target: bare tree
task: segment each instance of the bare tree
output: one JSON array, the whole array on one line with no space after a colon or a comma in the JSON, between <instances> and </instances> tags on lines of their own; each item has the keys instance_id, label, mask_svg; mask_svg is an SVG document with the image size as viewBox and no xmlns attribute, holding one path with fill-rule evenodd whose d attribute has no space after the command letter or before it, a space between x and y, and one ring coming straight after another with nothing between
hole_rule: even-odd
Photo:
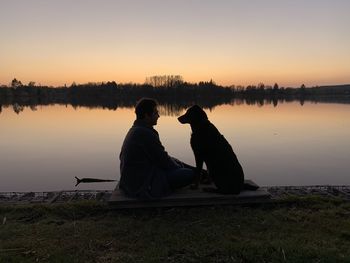
<instances>
[{"instance_id":1,"label":"bare tree","mask_svg":"<svg viewBox=\"0 0 350 263\"><path fill-rule=\"evenodd\" d=\"M184 82L182 76L178 75L165 75L159 76L161 75L154 75L156 76L147 77L145 83L146 84L151 85L154 87L174 87L180 85Z\"/></svg>"},{"instance_id":2,"label":"bare tree","mask_svg":"<svg viewBox=\"0 0 350 263\"><path fill-rule=\"evenodd\" d=\"M11 87L13 88L17 88L23 86L22 82L18 80L15 78L11 81Z\"/></svg>"}]
</instances>

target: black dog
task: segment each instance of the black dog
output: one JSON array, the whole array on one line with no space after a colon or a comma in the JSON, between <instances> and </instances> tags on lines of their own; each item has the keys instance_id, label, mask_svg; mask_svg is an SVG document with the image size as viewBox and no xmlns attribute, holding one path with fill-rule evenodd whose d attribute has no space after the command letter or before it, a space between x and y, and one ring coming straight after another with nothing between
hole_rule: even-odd
<instances>
[{"instance_id":1,"label":"black dog","mask_svg":"<svg viewBox=\"0 0 350 263\"><path fill-rule=\"evenodd\" d=\"M230 194L238 194L243 188L248 189L244 185L244 172L232 148L225 138L209 120L206 114L197 104L188 109L186 113L178 118L179 122L183 124L189 123L192 129L192 133L190 143L195 156L196 166L196 177L199 178L203 166L203 162L205 162L210 176L216 186L219 193ZM198 178L197 185L199 180Z\"/></svg>"}]
</instances>

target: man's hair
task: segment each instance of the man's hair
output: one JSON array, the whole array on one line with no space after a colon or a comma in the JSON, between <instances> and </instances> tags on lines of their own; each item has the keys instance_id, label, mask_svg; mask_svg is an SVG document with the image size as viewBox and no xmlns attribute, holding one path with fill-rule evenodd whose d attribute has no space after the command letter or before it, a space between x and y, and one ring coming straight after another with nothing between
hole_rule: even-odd
<instances>
[{"instance_id":1,"label":"man's hair","mask_svg":"<svg viewBox=\"0 0 350 263\"><path fill-rule=\"evenodd\" d=\"M135 108L135 112L137 117L137 119L144 119L146 113L150 115L153 113L154 109L157 105L157 101L153 99L149 98L141 98L137 103Z\"/></svg>"}]
</instances>

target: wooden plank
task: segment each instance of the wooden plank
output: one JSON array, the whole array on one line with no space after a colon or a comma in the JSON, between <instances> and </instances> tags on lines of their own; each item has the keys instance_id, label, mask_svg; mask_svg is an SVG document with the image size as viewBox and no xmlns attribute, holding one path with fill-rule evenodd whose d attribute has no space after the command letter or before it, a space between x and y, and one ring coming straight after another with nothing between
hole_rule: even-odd
<instances>
[{"instance_id":1,"label":"wooden plank","mask_svg":"<svg viewBox=\"0 0 350 263\"><path fill-rule=\"evenodd\" d=\"M184 188L176 191L171 195L158 200L140 200L132 198L126 197L119 189L115 189L112 194L108 202L113 208L140 208L163 207L193 206L217 205L226 204L234 204L257 203L261 203L270 200L270 195L267 191L260 189L253 191L243 191L238 195L226 195L214 193L203 192L201 188L194 190L188 188Z\"/></svg>"}]
</instances>

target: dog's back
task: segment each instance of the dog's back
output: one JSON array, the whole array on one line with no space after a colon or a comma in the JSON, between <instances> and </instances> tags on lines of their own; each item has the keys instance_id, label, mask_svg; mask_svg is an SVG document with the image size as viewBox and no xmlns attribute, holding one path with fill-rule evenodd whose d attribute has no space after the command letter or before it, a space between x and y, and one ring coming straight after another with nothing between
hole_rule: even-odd
<instances>
[{"instance_id":1,"label":"dog's back","mask_svg":"<svg viewBox=\"0 0 350 263\"><path fill-rule=\"evenodd\" d=\"M178 120L183 124L187 123L191 125L192 132L191 139L191 144L196 160L197 172L202 169L203 162L205 162L210 176L214 182L220 193L229 193L238 194L243 189L244 179L244 175L243 170L237 158L230 145L224 137L218 130L209 120L205 112L198 105L194 105L187 110L185 114L179 117Z\"/></svg>"},{"instance_id":2,"label":"dog's back","mask_svg":"<svg viewBox=\"0 0 350 263\"><path fill-rule=\"evenodd\" d=\"M191 136L191 146L194 152L201 155L202 158L206 165L210 175L219 191L222 193L239 193L243 187L244 179L244 175L243 170L231 146L224 137L210 121L206 120L201 124L199 128L194 131Z\"/></svg>"}]
</instances>

